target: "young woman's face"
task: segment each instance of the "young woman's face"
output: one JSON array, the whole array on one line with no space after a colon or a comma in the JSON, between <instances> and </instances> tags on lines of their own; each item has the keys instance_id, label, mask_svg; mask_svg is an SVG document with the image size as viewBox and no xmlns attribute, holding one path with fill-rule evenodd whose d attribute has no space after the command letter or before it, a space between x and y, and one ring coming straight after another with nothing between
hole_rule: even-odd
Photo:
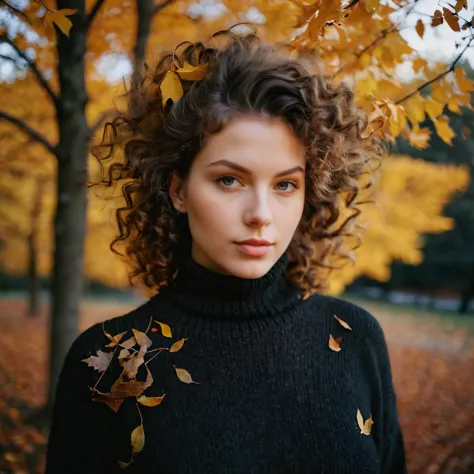
<instances>
[{"instance_id":1,"label":"young woman's face","mask_svg":"<svg viewBox=\"0 0 474 474\"><path fill-rule=\"evenodd\" d=\"M183 184L173 173L170 188L170 195L176 208L182 212L187 213L192 237L192 259L201 265L216 272L250 279L259 278L268 272L289 246L302 215L305 197L305 152L303 146L283 120L252 117L240 117L232 120L220 132L210 135L206 143L194 160L188 177ZM249 239L257 239L256 245L240 243Z\"/></svg>"}]
</instances>

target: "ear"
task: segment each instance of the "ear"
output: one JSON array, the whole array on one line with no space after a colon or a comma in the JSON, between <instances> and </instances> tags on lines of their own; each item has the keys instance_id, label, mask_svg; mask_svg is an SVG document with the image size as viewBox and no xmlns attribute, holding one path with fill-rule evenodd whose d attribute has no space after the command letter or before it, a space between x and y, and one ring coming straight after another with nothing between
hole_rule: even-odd
<instances>
[{"instance_id":1,"label":"ear","mask_svg":"<svg viewBox=\"0 0 474 474\"><path fill-rule=\"evenodd\" d=\"M183 213L187 212L185 202L186 204L185 195L185 189L184 182L177 176L176 172L172 172L171 175L169 189L169 195L175 209L180 212Z\"/></svg>"}]
</instances>

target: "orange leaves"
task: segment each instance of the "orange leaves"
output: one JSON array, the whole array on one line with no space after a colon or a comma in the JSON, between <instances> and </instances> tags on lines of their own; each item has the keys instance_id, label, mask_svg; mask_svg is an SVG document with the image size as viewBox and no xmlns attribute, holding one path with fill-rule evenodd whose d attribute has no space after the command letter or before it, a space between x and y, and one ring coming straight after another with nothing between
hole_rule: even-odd
<instances>
[{"instance_id":1,"label":"orange leaves","mask_svg":"<svg viewBox=\"0 0 474 474\"><path fill-rule=\"evenodd\" d=\"M44 19L47 25L52 26L53 22L66 36L69 36L69 33L72 26L73 25L71 21L68 17L78 12L76 9L61 9L59 10L48 10L45 15Z\"/></svg>"},{"instance_id":2,"label":"orange leaves","mask_svg":"<svg viewBox=\"0 0 474 474\"><path fill-rule=\"evenodd\" d=\"M174 354L183 348L186 338L182 338L174 342L169 348L161 347L150 351L153 342L145 332L132 328L133 336L122 343L120 342L127 331L114 335L109 334L102 323L103 334L111 341L106 347L115 347L114 351L110 352L97 351L96 355L82 361L102 374L94 387L88 387L92 394L92 399L105 404L115 412L119 410L125 398L133 396L136 400L141 422L139 426L133 430L131 435L132 455L130 462L118 461L120 467L125 469L132 463L135 455L143 450L145 440L145 436L142 417L138 404L148 407L156 407L162 403L165 396L151 397L144 395L144 391L153 385L154 380L147 364L164 350ZM97 386L105 372L113 360L114 354L120 346L121 349L117 359L123 369L120 375L111 386L110 392L102 392L98 390ZM187 384L197 384L186 369L174 367L180 381ZM173 336L169 325L150 318L149 328L152 322L159 324L163 336L169 338ZM144 382L137 380L139 369L144 366L147 374ZM146 361L145 356L151 352L157 352ZM153 328L151 332L157 332L158 328ZM139 350L132 348L138 344Z\"/></svg>"},{"instance_id":3,"label":"orange leaves","mask_svg":"<svg viewBox=\"0 0 474 474\"><path fill-rule=\"evenodd\" d=\"M431 26L434 27L438 26L444 22L443 16L441 11L440 10L436 10L434 13L432 20Z\"/></svg>"},{"instance_id":4,"label":"orange leaves","mask_svg":"<svg viewBox=\"0 0 474 474\"><path fill-rule=\"evenodd\" d=\"M331 333L329 336L329 341L328 345L331 350L335 352L337 352L341 351L340 343L343 337L342 336L335 339L332 335Z\"/></svg>"},{"instance_id":5,"label":"orange leaves","mask_svg":"<svg viewBox=\"0 0 474 474\"><path fill-rule=\"evenodd\" d=\"M336 315L334 313L334 318L338 321L341 326L346 329L352 331L352 329L346 322L341 319Z\"/></svg>"},{"instance_id":6,"label":"orange leaves","mask_svg":"<svg viewBox=\"0 0 474 474\"><path fill-rule=\"evenodd\" d=\"M366 420L364 421L361 413L360 410L357 410L357 414L356 417L357 421L361 434L367 435L367 436L371 434L371 428L374 422L371 416Z\"/></svg>"},{"instance_id":7,"label":"orange leaves","mask_svg":"<svg viewBox=\"0 0 474 474\"><path fill-rule=\"evenodd\" d=\"M434 121L435 128L437 133L442 140L449 145L452 145L452 140L455 136L454 132L449 125L449 121L448 117L443 115Z\"/></svg>"},{"instance_id":8,"label":"orange leaves","mask_svg":"<svg viewBox=\"0 0 474 474\"><path fill-rule=\"evenodd\" d=\"M459 20L459 18L453 14L450 10L444 7L443 10L444 18L452 30L458 32L460 31Z\"/></svg>"},{"instance_id":9,"label":"orange leaves","mask_svg":"<svg viewBox=\"0 0 474 474\"><path fill-rule=\"evenodd\" d=\"M425 27L422 20L420 19L419 18L416 24L416 31L420 37L421 38L423 38L424 33L425 29Z\"/></svg>"},{"instance_id":10,"label":"orange leaves","mask_svg":"<svg viewBox=\"0 0 474 474\"><path fill-rule=\"evenodd\" d=\"M179 76L173 71L168 71L161 83L160 88L162 96L162 104L163 108L165 107L167 102L169 99L175 102L179 100L182 96L184 92L181 83Z\"/></svg>"},{"instance_id":11,"label":"orange leaves","mask_svg":"<svg viewBox=\"0 0 474 474\"><path fill-rule=\"evenodd\" d=\"M422 128L416 127L411 130L408 137L409 143L413 146L418 149L424 149L428 147L428 143L431 135L430 129L426 128Z\"/></svg>"}]
</instances>

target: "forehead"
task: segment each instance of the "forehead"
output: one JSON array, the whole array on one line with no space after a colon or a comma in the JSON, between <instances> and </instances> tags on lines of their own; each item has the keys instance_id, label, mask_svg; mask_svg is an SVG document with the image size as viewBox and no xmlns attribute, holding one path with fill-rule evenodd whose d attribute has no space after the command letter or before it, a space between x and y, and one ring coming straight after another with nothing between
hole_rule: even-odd
<instances>
[{"instance_id":1,"label":"forehead","mask_svg":"<svg viewBox=\"0 0 474 474\"><path fill-rule=\"evenodd\" d=\"M306 159L304 146L294 133L289 125L279 118L273 118L245 116L231 119L228 124L218 132L209 134L203 147L196 158L196 164L205 166L219 159L226 159L231 160L251 170L264 167L277 171L297 165L304 167Z\"/></svg>"}]
</instances>

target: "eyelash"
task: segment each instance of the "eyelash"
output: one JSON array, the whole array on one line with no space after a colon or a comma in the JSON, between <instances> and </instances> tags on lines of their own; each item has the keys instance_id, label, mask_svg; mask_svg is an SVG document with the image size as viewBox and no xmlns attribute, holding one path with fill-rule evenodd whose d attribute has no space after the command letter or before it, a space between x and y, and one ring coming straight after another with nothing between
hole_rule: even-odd
<instances>
[{"instance_id":1,"label":"eyelash","mask_svg":"<svg viewBox=\"0 0 474 474\"><path fill-rule=\"evenodd\" d=\"M279 190L284 194L291 194L297 190L299 188L295 182L287 180L288 181L282 181L277 185L284 183L288 183L292 185L293 185L293 189L291 191L287 191ZM227 175L226 175L217 179L216 181L226 188L231 188L230 186L226 186L221 182L226 178L230 178L236 180L238 179L233 176Z\"/></svg>"}]
</instances>

